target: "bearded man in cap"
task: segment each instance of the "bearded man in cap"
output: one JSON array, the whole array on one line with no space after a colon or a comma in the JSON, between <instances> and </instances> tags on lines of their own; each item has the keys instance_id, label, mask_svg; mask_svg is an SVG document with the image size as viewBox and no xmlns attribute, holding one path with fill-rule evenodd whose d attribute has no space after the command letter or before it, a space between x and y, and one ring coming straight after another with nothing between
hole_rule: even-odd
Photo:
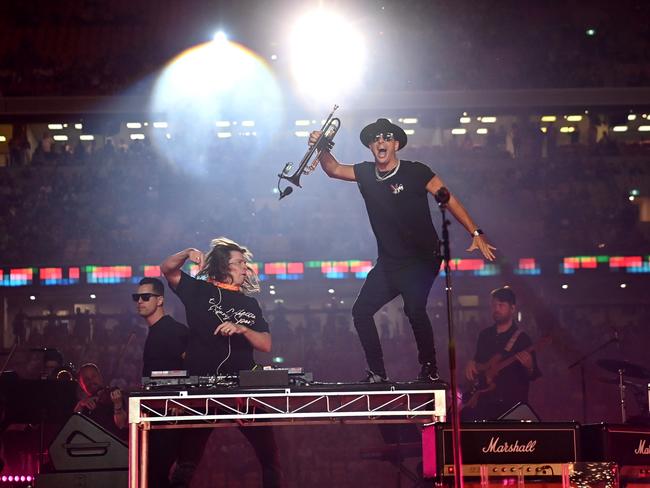
<instances>
[{"instance_id":1,"label":"bearded man in cap","mask_svg":"<svg viewBox=\"0 0 650 488\"><path fill-rule=\"evenodd\" d=\"M462 421L497 420L510 409L521 403L528 403L529 384L541 375L537 363L536 355L530 338L520 326L517 317L516 295L508 285L491 291L490 310L494 324L479 333L474 358L467 363L465 370L466 377L474 387L464 397L464 405L461 414Z\"/></svg>"},{"instance_id":2,"label":"bearded man in cap","mask_svg":"<svg viewBox=\"0 0 650 488\"><path fill-rule=\"evenodd\" d=\"M398 159L397 152L407 145L407 136L403 129L383 117L363 128L360 134L361 141L372 153L374 160L352 165L339 163L326 146L318 153L321 166L329 177L357 183L365 203L372 229L377 241L378 257L375 265L368 274L352 310L354 324L364 350L368 366L366 382L379 383L388 381L374 315L380 308L400 294L403 299L405 312L413 330L418 350L418 358L421 368L417 381L430 382L439 380L432 326L426 311L428 296L441 264L440 244L429 210L428 194L435 195L445 184L426 164ZM494 260L494 247L490 245L481 229L476 225L460 202L452 193L447 206L452 214L468 232L472 241L467 251L479 250L489 261ZM316 144L321 132L316 130L310 134L309 145Z\"/></svg>"}]
</instances>

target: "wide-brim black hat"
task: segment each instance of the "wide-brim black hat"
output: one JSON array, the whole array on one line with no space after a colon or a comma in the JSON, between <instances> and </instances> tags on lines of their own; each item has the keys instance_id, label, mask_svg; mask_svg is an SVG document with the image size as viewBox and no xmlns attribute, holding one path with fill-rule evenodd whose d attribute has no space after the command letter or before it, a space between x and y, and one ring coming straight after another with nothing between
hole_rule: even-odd
<instances>
[{"instance_id":1,"label":"wide-brim black hat","mask_svg":"<svg viewBox=\"0 0 650 488\"><path fill-rule=\"evenodd\" d=\"M360 134L360 139L363 145L367 147L373 142L376 135L382 133L393 133L394 138L399 142L399 149L405 148L408 139L404 130L400 127L392 123L388 119L380 118L375 122L370 124L363 128Z\"/></svg>"}]
</instances>

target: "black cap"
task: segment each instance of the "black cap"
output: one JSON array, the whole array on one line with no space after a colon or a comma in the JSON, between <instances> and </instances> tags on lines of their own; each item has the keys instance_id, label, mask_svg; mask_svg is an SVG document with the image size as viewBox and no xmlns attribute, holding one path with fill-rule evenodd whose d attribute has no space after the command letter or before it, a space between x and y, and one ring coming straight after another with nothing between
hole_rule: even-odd
<instances>
[{"instance_id":1,"label":"black cap","mask_svg":"<svg viewBox=\"0 0 650 488\"><path fill-rule=\"evenodd\" d=\"M508 286L503 286L505 287L498 288L492 291L491 294L492 298L497 300L501 302L506 302L512 305L516 305L516 296L513 290Z\"/></svg>"}]
</instances>

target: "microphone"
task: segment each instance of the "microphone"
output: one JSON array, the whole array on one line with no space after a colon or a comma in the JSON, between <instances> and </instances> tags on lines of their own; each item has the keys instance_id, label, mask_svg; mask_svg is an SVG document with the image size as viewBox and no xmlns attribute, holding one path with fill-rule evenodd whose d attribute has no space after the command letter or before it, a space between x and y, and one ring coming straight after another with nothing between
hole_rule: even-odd
<instances>
[{"instance_id":1,"label":"microphone","mask_svg":"<svg viewBox=\"0 0 650 488\"><path fill-rule=\"evenodd\" d=\"M287 186L284 190L280 189L280 183L282 178L289 179L288 175L293 165L293 162L287 162L283 170L278 176L279 177L278 182L279 200L289 195L293 192L293 188L291 186Z\"/></svg>"},{"instance_id":2,"label":"microphone","mask_svg":"<svg viewBox=\"0 0 650 488\"><path fill-rule=\"evenodd\" d=\"M440 207L443 207L447 205L450 199L450 194L449 190L445 187L443 186L435 192L434 197Z\"/></svg>"},{"instance_id":3,"label":"microphone","mask_svg":"<svg viewBox=\"0 0 650 488\"><path fill-rule=\"evenodd\" d=\"M278 199L281 199L291 194L293 190L294 189L290 186L287 186L285 189L280 191L280 198Z\"/></svg>"}]
</instances>

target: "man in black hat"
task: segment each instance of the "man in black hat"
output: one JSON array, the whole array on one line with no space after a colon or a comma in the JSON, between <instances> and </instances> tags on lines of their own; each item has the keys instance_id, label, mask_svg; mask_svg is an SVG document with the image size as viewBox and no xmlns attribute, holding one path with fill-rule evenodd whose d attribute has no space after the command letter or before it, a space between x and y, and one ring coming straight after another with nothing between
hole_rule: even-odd
<instances>
[{"instance_id":1,"label":"man in black hat","mask_svg":"<svg viewBox=\"0 0 650 488\"><path fill-rule=\"evenodd\" d=\"M422 163L400 160L396 153L407 144L407 136L403 129L383 117L361 130L360 141L371 150L375 161L349 165L339 163L327 148L321 149L319 157L321 165L328 176L347 181L356 181L365 202L372 229L377 240L378 256L376 264L369 273L352 310L354 324L365 352L369 375L363 380L374 383L387 381L382 349L373 316L383 306L400 294L404 301L404 310L411 324L418 349L418 358L422 368L417 381L437 381L438 373L432 327L426 311L428 295L440 268L441 260L438 237L433 225L429 208L428 193L433 195L444 186L442 180L427 166ZM479 249L486 259L494 260L493 250L482 231L473 221L459 201L451 193L448 206L452 214L469 231L472 241L468 251ZM320 134L319 130L310 134L309 145L315 144Z\"/></svg>"}]
</instances>

